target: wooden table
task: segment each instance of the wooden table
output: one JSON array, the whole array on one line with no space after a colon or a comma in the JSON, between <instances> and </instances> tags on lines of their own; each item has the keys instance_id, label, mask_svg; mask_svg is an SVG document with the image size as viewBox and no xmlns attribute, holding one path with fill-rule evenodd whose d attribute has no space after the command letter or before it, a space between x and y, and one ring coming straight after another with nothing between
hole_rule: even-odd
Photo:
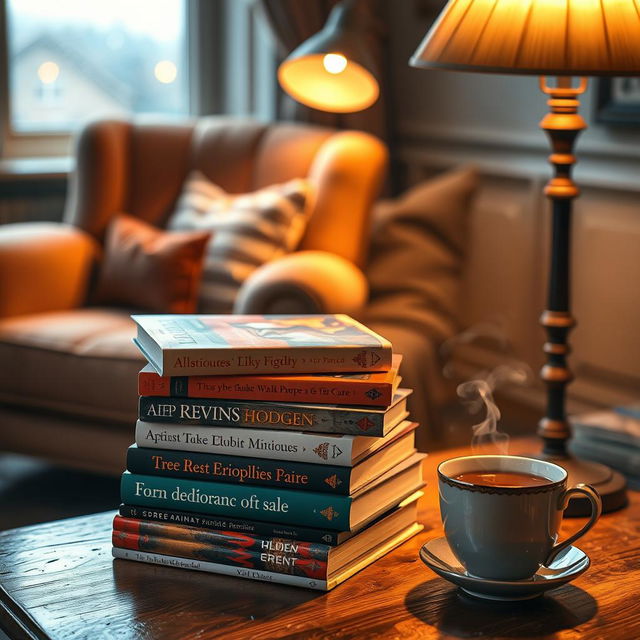
<instances>
[{"instance_id":1,"label":"wooden table","mask_svg":"<svg viewBox=\"0 0 640 640\"><path fill-rule=\"evenodd\" d=\"M592 559L592 568L572 584L564 586L535 601L516 604L486 603L461 595L457 589L428 570L417 557L418 548L427 540L441 534L434 470L440 460L469 451L460 449L433 454L426 462L425 477L430 484L420 512L426 531L327 594L287 587L118 560L113 562L110 553L110 528L112 512L12 530L0 534L0 624L11 638L93 639L144 640L234 638L255 640L277 638L386 638L527 638L633 640L640 639L640 494L632 494L630 508L605 516L579 545ZM514 453L535 450L535 442L522 441L511 447ZM564 535L580 526L582 520L570 520L563 529Z\"/></svg>"}]
</instances>

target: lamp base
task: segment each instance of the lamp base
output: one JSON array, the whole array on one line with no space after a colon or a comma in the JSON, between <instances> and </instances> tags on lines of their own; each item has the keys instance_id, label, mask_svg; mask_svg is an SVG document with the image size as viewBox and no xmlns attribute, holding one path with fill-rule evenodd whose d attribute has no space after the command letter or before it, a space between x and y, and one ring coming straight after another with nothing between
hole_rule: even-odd
<instances>
[{"instance_id":1,"label":"lamp base","mask_svg":"<svg viewBox=\"0 0 640 640\"><path fill-rule=\"evenodd\" d=\"M603 513L614 511L627 506L626 480L623 475L602 464L578 459L571 456L552 456L541 454L532 456L557 464L565 469L568 473L568 487L574 486L579 483L589 484L597 490L602 499ZM570 517L580 517L589 516L591 512L591 502L585 498L575 497L570 502L563 515Z\"/></svg>"}]
</instances>

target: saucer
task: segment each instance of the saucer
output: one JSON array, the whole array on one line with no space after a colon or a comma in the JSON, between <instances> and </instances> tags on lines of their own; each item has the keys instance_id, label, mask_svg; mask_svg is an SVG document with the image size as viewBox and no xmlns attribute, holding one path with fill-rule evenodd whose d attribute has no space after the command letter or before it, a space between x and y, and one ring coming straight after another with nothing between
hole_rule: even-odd
<instances>
[{"instance_id":1,"label":"saucer","mask_svg":"<svg viewBox=\"0 0 640 640\"><path fill-rule=\"evenodd\" d=\"M468 574L452 551L445 537L440 537L432 540L423 545L419 553L421 560L437 574L460 587L466 593L479 598L501 601L514 601L532 599L551 589L558 587L571 581L583 573L590 565L589 557L575 546L570 546L558 555L549 566L543 566L531 577L523 580L509 581L480 578Z\"/></svg>"}]
</instances>

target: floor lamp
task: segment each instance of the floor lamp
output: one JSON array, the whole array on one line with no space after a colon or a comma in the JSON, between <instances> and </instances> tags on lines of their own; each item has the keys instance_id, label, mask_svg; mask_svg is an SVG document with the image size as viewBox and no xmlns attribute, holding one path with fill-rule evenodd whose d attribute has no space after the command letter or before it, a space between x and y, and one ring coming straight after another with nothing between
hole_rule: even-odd
<instances>
[{"instance_id":1,"label":"floor lamp","mask_svg":"<svg viewBox=\"0 0 640 640\"><path fill-rule=\"evenodd\" d=\"M579 97L586 89L588 76L640 76L640 3L633 0L450 0L421 43L409 63L415 67L492 73L538 75L542 91L549 96L550 111L539 124L549 137L552 149L549 159L555 173L544 189L552 204L552 240L547 309L542 313L541 322L548 334L543 348L548 358L540 374L547 386L547 410L537 429L544 443L542 456L556 461L568 470L570 483L586 482L594 486L602 494L604 511L610 511L626 505L626 484L623 477L605 466L572 458L566 449L571 433L565 410L565 389L573 376L566 362L569 353L568 334L576 322L570 311L570 241L572 201L580 193L570 174L577 159L573 151L575 140L587 124L578 113ZM576 500L571 515L587 515L587 505ZM558 80L551 86L546 79L555 76ZM575 77L581 78L575 87L571 79Z\"/></svg>"}]
</instances>

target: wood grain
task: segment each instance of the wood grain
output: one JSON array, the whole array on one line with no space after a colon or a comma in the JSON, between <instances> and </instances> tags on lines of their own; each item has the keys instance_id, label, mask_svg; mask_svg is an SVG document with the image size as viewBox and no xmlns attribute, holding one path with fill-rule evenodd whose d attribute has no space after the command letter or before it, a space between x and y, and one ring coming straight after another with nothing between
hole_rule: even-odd
<instances>
[{"instance_id":1,"label":"wood grain","mask_svg":"<svg viewBox=\"0 0 640 640\"><path fill-rule=\"evenodd\" d=\"M457 589L432 573L418 560L417 551L426 540L441 534L435 483L435 465L443 459L468 452L462 449L439 452L426 460L425 477L430 484L420 510L426 531L328 594L119 560L114 562L110 555L110 529L112 512L13 530L0 534L0 624L14 638L153 640L302 638L307 639L396 638L527 638L631 640L640 637L640 495L631 493L630 508L604 516L579 546L591 556L592 567L572 584L560 588L535 601L518 604L487 604L461 595ZM512 447L514 453L538 449L536 441L521 441ZM581 526L583 520L569 520L562 530L565 535Z\"/></svg>"}]
</instances>

